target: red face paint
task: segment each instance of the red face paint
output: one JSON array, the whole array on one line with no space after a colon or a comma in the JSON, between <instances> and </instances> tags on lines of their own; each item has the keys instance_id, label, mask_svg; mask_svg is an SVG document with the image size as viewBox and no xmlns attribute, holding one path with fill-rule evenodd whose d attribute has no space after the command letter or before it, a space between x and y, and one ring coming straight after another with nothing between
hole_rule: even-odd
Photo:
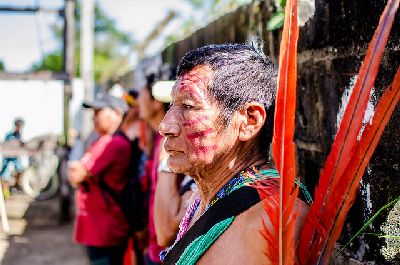
<instances>
[{"instance_id":1,"label":"red face paint","mask_svg":"<svg viewBox=\"0 0 400 265\"><path fill-rule=\"evenodd\" d=\"M196 70L192 72L190 72L184 75L187 79L192 81L196 83L205 87L207 87L208 83L208 79L209 71L203 70ZM201 83L203 84L200 84Z\"/></svg>"},{"instance_id":2,"label":"red face paint","mask_svg":"<svg viewBox=\"0 0 400 265\"><path fill-rule=\"evenodd\" d=\"M214 132L214 129L212 128L207 128L209 129L194 132L194 133L187 134L187 138L192 141L195 139L200 138L206 137L208 135Z\"/></svg>"},{"instance_id":3,"label":"red face paint","mask_svg":"<svg viewBox=\"0 0 400 265\"><path fill-rule=\"evenodd\" d=\"M195 81L186 79L180 79L183 80L183 81L179 83L178 89L180 93L183 93L187 95L196 100L203 101L204 101L204 96L202 92L201 94L201 88L205 88L204 87L201 82L197 83Z\"/></svg>"},{"instance_id":4,"label":"red face paint","mask_svg":"<svg viewBox=\"0 0 400 265\"><path fill-rule=\"evenodd\" d=\"M201 67L193 69L191 72L186 73L179 78L180 81L178 86L179 92L187 92L192 98L196 100L200 100L204 101L204 93L207 89L209 77L211 74L211 69L208 67Z\"/></svg>"},{"instance_id":5,"label":"red face paint","mask_svg":"<svg viewBox=\"0 0 400 265\"><path fill-rule=\"evenodd\" d=\"M192 70L185 74L179 77L173 90L173 105L164 118L162 125L163 130L162 133L167 136L167 148L170 155L169 164L172 168L178 172L190 173L202 168L206 165L211 163L219 151L230 145L231 141L222 134L219 133L219 108L215 100L208 91L208 85L211 80L212 69L208 66L202 66ZM180 128L173 131L167 128Z\"/></svg>"},{"instance_id":6,"label":"red face paint","mask_svg":"<svg viewBox=\"0 0 400 265\"><path fill-rule=\"evenodd\" d=\"M186 93L189 98L198 101L204 101L204 97L198 93L196 89L191 86L183 84L179 86L179 89L181 93Z\"/></svg>"},{"instance_id":7,"label":"red face paint","mask_svg":"<svg viewBox=\"0 0 400 265\"><path fill-rule=\"evenodd\" d=\"M206 154L212 152L210 151L214 151L218 149L218 147L215 143L215 145L207 146L197 146L195 149L196 156L197 155Z\"/></svg>"},{"instance_id":8,"label":"red face paint","mask_svg":"<svg viewBox=\"0 0 400 265\"><path fill-rule=\"evenodd\" d=\"M183 124L184 127L190 127L198 124L208 120L208 116L204 115L205 116L200 116L195 119L186 120Z\"/></svg>"}]
</instances>

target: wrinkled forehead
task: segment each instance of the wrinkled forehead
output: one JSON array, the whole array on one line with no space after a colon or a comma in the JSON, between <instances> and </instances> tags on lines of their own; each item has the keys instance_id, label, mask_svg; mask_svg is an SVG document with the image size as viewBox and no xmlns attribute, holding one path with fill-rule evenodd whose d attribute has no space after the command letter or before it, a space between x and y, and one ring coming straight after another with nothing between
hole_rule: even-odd
<instances>
[{"instance_id":1,"label":"wrinkled forehead","mask_svg":"<svg viewBox=\"0 0 400 265\"><path fill-rule=\"evenodd\" d=\"M194 89L198 92L203 91L201 92L206 93L210 84L212 80L212 68L208 65L201 65L194 68L180 75L177 79L174 86L174 94L178 91L182 92L190 88Z\"/></svg>"}]
</instances>

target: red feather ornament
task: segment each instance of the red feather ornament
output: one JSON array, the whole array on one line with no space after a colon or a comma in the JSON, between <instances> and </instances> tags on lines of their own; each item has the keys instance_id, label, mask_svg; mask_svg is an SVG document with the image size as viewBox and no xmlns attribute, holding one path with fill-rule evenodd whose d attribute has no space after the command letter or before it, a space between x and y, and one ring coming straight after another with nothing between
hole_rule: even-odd
<instances>
[{"instance_id":1,"label":"red feather ornament","mask_svg":"<svg viewBox=\"0 0 400 265\"><path fill-rule=\"evenodd\" d=\"M357 188L360 182L367 165L377 145L387 123L396 105L400 98L400 66L391 85L387 88L378 103L373 116L372 123L368 124L365 129L359 142L358 143L351 161L345 171L339 183L332 187L334 194L327 200L327 212L335 213L334 218L328 225L324 224L325 228L330 227L325 244L322 249L322 264L327 264L335 246L335 242L339 239L347 214L354 202L356 195ZM348 187L347 191L341 187Z\"/></svg>"},{"instance_id":2,"label":"red feather ornament","mask_svg":"<svg viewBox=\"0 0 400 265\"><path fill-rule=\"evenodd\" d=\"M286 4L284 25L280 49L278 84L275 107L274 133L272 141L272 149L274 161L280 176L279 195L271 196L266 196L266 193L260 192L267 213L270 221L271 226L264 225L265 230L263 234L267 241L266 254L274 264L294 264L294 235L295 219L296 215L294 211L298 190L295 186L296 169L295 164L295 147L293 141L295 122L296 98L297 68L297 45L299 28L297 15L298 9L298 4L297 0L289 0Z\"/></svg>"}]
</instances>

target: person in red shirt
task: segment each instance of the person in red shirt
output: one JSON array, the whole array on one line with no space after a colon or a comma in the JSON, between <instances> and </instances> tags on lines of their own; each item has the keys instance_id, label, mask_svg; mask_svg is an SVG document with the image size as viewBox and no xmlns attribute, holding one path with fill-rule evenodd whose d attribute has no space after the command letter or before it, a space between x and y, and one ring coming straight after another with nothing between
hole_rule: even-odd
<instances>
[{"instance_id":1,"label":"person in red shirt","mask_svg":"<svg viewBox=\"0 0 400 265\"><path fill-rule=\"evenodd\" d=\"M127 105L123 100L107 95L99 95L94 102L82 104L83 106L94 110L94 129L101 136L93 144L79 161L70 161L68 168L68 173L70 184L76 188L76 214L74 240L78 243L86 246L91 264L118 265L123 264L123 256L126 249L129 232L129 226L119 206L108 193L99 187L99 178L103 178L107 185L115 191L120 192L127 182L126 172L130 160L131 152L130 142L125 139L122 135L118 134L113 135L122 121L123 114L127 111Z\"/></svg>"}]
</instances>

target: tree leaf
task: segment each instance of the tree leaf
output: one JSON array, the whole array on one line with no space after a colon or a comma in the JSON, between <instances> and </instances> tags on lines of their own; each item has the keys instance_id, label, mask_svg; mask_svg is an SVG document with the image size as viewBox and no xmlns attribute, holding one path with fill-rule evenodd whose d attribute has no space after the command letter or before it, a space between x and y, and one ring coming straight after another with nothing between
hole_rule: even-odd
<instances>
[{"instance_id":1,"label":"tree leaf","mask_svg":"<svg viewBox=\"0 0 400 265\"><path fill-rule=\"evenodd\" d=\"M364 230L368 228L368 227L376 218L382 211L394 204L399 200L400 200L400 196L385 205L376 212L363 226L340 250L339 252L334 258L338 257L351 242L361 234Z\"/></svg>"},{"instance_id":2,"label":"tree leaf","mask_svg":"<svg viewBox=\"0 0 400 265\"><path fill-rule=\"evenodd\" d=\"M267 23L267 30L271 31L274 30L278 29L282 27L284 22L284 13L283 11L279 11L272 16Z\"/></svg>"}]
</instances>

